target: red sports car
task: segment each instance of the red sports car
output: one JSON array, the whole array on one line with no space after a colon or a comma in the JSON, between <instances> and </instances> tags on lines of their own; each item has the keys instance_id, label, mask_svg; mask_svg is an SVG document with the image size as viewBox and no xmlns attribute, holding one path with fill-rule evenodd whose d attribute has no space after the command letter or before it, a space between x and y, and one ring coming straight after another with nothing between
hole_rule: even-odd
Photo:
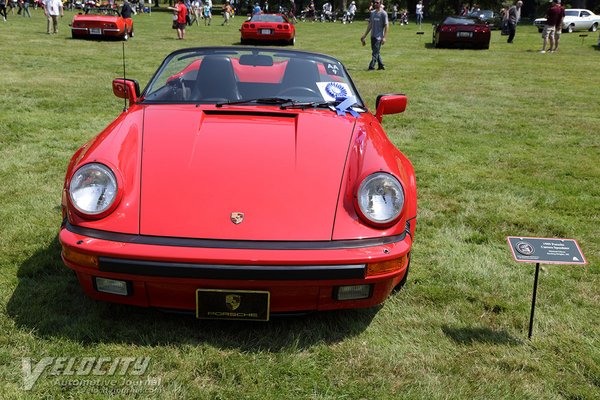
<instances>
[{"instance_id":1,"label":"red sports car","mask_svg":"<svg viewBox=\"0 0 600 400\"><path fill-rule=\"evenodd\" d=\"M136 81L115 78L113 93L128 100L129 108L102 132L76 152L68 165L62 199L63 221L59 235L64 263L75 271L83 290L94 299L134 305L195 312L198 318L269 320L269 314L370 307L381 303L406 279L416 223L416 180L411 162L390 142L381 125L383 115L404 112L408 99L403 95L388 94L377 97L375 116L367 109L342 63L328 56L298 51L241 47L180 49L168 55L141 95Z\"/></svg>"},{"instance_id":2,"label":"red sports car","mask_svg":"<svg viewBox=\"0 0 600 400\"><path fill-rule=\"evenodd\" d=\"M441 47L470 47L475 48L488 49L491 35L490 28L486 23L477 17L463 16L448 16L439 24L435 25L433 32L433 44L436 48Z\"/></svg>"},{"instance_id":3,"label":"red sports car","mask_svg":"<svg viewBox=\"0 0 600 400\"><path fill-rule=\"evenodd\" d=\"M99 7L101 8L89 8L84 15L82 12L74 16L71 24L72 38L112 38L126 40L134 36L133 25L133 20L130 18L123 18L116 9Z\"/></svg>"},{"instance_id":4,"label":"red sports car","mask_svg":"<svg viewBox=\"0 0 600 400\"><path fill-rule=\"evenodd\" d=\"M289 22L287 16L280 14L256 14L251 17L251 19L243 23L240 29L241 35L241 44L247 44L251 42L265 42L272 43L279 42L291 45L295 45L295 28L293 24Z\"/></svg>"}]
</instances>

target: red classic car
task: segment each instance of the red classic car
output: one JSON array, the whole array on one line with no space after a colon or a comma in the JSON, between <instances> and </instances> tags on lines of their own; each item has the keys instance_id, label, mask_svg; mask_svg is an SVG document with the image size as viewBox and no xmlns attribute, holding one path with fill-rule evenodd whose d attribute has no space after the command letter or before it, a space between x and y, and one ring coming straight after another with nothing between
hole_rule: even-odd
<instances>
[{"instance_id":1,"label":"red classic car","mask_svg":"<svg viewBox=\"0 0 600 400\"><path fill-rule=\"evenodd\" d=\"M112 38L126 40L134 36L133 25L133 20L130 18L123 18L119 13L117 9L103 7L86 9L86 13L81 13L74 15L71 25L72 38Z\"/></svg>"},{"instance_id":2,"label":"red classic car","mask_svg":"<svg viewBox=\"0 0 600 400\"><path fill-rule=\"evenodd\" d=\"M491 34L490 28L487 23L477 17L463 16L448 16L441 23L434 26L433 35L433 44L436 48L443 47L467 47L485 49L489 49Z\"/></svg>"},{"instance_id":3,"label":"red classic car","mask_svg":"<svg viewBox=\"0 0 600 400\"><path fill-rule=\"evenodd\" d=\"M295 28L293 24L289 22L287 16L280 14L256 14L251 17L251 19L243 23L240 29L241 35L241 44L246 44L252 42L262 42L273 43L280 42L291 45L295 45Z\"/></svg>"},{"instance_id":4,"label":"red classic car","mask_svg":"<svg viewBox=\"0 0 600 400\"><path fill-rule=\"evenodd\" d=\"M342 63L330 56L287 50L241 47L180 49L168 55L141 95L136 81L116 78L112 86L116 96L128 99L129 107L111 125L75 153L68 166L62 197L63 222L59 234L64 264L74 270L84 291L95 299L141 306L191 311L199 318L269 320L269 314L370 307L381 303L406 280L416 223L416 180L411 162L390 142L381 125L383 115L404 112L408 99L403 95L388 94L377 97L375 116L368 111Z\"/></svg>"}]
</instances>

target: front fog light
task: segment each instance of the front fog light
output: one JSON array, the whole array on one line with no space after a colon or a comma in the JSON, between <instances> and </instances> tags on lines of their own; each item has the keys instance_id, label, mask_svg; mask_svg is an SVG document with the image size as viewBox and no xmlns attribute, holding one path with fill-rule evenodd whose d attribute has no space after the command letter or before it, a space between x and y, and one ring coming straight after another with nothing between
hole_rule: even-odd
<instances>
[{"instance_id":1,"label":"front fog light","mask_svg":"<svg viewBox=\"0 0 600 400\"><path fill-rule=\"evenodd\" d=\"M130 294L130 283L127 281L117 280L95 277L94 280L94 285L97 291L106 293L119 295L126 296Z\"/></svg>"},{"instance_id":2,"label":"front fog light","mask_svg":"<svg viewBox=\"0 0 600 400\"><path fill-rule=\"evenodd\" d=\"M352 285L350 286L340 286L335 289L334 294L334 298L337 300L348 300L365 299L370 297L371 293L371 285Z\"/></svg>"}]
</instances>

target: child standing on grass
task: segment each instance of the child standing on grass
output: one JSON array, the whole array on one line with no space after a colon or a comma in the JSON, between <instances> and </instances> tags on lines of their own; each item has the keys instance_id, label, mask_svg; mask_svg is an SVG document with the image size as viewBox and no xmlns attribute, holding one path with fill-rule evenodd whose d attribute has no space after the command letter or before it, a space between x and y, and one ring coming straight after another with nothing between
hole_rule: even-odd
<instances>
[{"instance_id":1,"label":"child standing on grass","mask_svg":"<svg viewBox=\"0 0 600 400\"><path fill-rule=\"evenodd\" d=\"M212 16L211 11L212 5L212 1L210 0L206 0L203 7L203 14L205 26L208 24L210 27Z\"/></svg>"}]
</instances>

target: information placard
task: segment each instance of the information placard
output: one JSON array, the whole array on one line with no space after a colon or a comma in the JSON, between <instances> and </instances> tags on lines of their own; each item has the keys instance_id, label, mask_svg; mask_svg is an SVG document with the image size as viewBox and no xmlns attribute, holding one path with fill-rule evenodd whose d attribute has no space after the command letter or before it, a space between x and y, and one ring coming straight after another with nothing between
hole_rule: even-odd
<instances>
[{"instance_id":1,"label":"information placard","mask_svg":"<svg viewBox=\"0 0 600 400\"><path fill-rule=\"evenodd\" d=\"M517 262L522 262L548 264L587 264L579 246L574 239L548 238L514 237L509 236L507 239L514 258Z\"/></svg>"}]
</instances>

